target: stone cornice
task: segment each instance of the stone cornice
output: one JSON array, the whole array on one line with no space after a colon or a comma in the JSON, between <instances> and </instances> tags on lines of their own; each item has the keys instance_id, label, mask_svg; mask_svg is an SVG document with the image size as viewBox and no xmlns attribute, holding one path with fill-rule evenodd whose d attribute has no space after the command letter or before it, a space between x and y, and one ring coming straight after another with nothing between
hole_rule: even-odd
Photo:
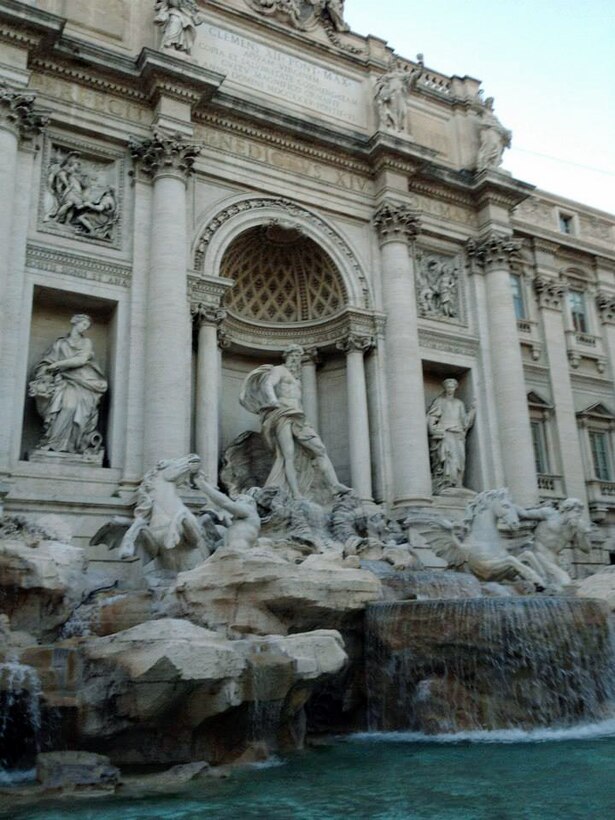
<instances>
[{"instance_id":1,"label":"stone cornice","mask_svg":"<svg viewBox=\"0 0 615 820\"><path fill-rule=\"evenodd\" d=\"M538 304L541 309L548 309L561 311L563 307L563 303L566 291L566 286L562 281L539 275L534 280L534 289L538 298Z\"/></svg>"},{"instance_id":2,"label":"stone cornice","mask_svg":"<svg viewBox=\"0 0 615 820\"><path fill-rule=\"evenodd\" d=\"M147 83L150 97L153 103L163 94L188 103L195 107L200 103L208 102L220 86L224 79L224 75L204 68L166 53L144 48L137 59L136 68L141 78Z\"/></svg>"},{"instance_id":3,"label":"stone cornice","mask_svg":"<svg viewBox=\"0 0 615 820\"><path fill-rule=\"evenodd\" d=\"M36 49L43 40L54 42L61 34L66 22L63 18L16 0L0 0L0 41L10 43L31 50Z\"/></svg>"},{"instance_id":4,"label":"stone cornice","mask_svg":"<svg viewBox=\"0 0 615 820\"><path fill-rule=\"evenodd\" d=\"M507 174L488 169L476 174L471 187L478 205L481 207L487 204L494 204L511 210L522 202L535 190L535 186L515 179Z\"/></svg>"},{"instance_id":5,"label":"stone cornice","mask_svg":"<svg viewBox=\"0 0 615 820\"><path fill-rule=\"evenodd\" d=\"M52 273L126 288L130 286L132 273L130 265L99 257L90 254L86 256L70 252L57 247L28 244L26 250L26 267L31 270L40 271L46 274Z\"/></svg>"},{"instance_id":6,"label":"stone cornice","mask_svg":"<svg viewBox=\"0 0 615 820\"><path fill-rule=\"evenodd\" d=\"M155 126L152 130L152 138L142 141L131 139L130 144L130 151L134 161L147 176L154 178L164 175L170 174L179 176L185 179L192 174L196 158L202 152L202 146L197 144L186 141L183 135L178 133L170 134Z\"/></svg>"},{"instance_id":7,"label":"stone cornice","mask_svg":"<svg viewBox=\"0 0 615 820\"><path fill-rule=\"evenodd\" d=\"M32 93L13 89L0 80L0 128L8 129L23 139L31 139L41 133L49 121L49 111L37 110L34 106L36 95Z\"/></svg>"},{"instance_id":8,"label":"stone cornice","mask_svg":"<svg viewBox=\"0 0 615 820\"><path fill-rule=\"evenodd\" d=\"M385 201L378 208L372 220L374 226L382 244L392 241L414 241L420 230L420 219L415 209L408 204L390 201Z\"/></svg>"},{"instance_id":9,"label":"stone cornice","mask_svg":"<svg viewBox=\"0 0 615 820\"><path fill-rule=\"evenodd\" d=\"M229 113L225 115L210 109L206 109L195 113L194 119L195 123L213 127L248 139L261 141L265 144L328 164L340 167L345 170L372 177L372 169L367 162L363 162L348 155L295 138L282 132L257 126L242 117L235 117Z\"/></svg>"},{"instance_id":10,"label":"stone cornice","mask_svg":"<svg viewBox=\"0 0 615 820\"><path fill-rule=\"evenodd\" d=\"M470 238L466 244L466 251L469 258L479 267L487 271L504 267L509 267L513 262L517 262L522 247L522 243L512 238L512 236L492 232L476 240Z\"/></svg>"}]
</instances>

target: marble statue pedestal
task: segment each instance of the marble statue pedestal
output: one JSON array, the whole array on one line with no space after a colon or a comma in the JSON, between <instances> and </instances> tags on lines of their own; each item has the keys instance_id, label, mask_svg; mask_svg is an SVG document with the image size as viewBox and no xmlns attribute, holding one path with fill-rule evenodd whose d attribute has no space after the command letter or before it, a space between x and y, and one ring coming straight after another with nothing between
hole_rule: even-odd
<instances>
[{"instance_id":1,"label":"marble statue pedestal","mask_svg":"<svg viewBox=\"0 0 615 820\"><path fill-rule=\"evenodd\" d=\"M98 453L88 453L84 454L57 452L51 450L35 449L29 453L29 461L39 463L55 464L75 466L93 466L102 467L105 452L103 448Z\"/></svg>"}]
</instances>

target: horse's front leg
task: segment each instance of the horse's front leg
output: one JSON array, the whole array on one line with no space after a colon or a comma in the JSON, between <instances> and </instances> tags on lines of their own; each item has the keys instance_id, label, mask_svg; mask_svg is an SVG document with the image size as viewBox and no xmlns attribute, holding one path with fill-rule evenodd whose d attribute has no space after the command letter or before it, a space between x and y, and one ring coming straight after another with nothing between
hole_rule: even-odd
<instances>
[{"instance_id":1,"label":"horse's front leg","mask_svg":"<svg viewBox=\"0 0 615 820\"><path fill-rule=\"evenodd\" d=\"M509 566L513 569L522 577L539 587L543 589L548 581L543 576L541 567L537 563L534 555L528 552L522 554L521 558L525 558L530 554L536 570L525 564L519 559L513 556L508 557Z\"/></svg>"}]
</instances>

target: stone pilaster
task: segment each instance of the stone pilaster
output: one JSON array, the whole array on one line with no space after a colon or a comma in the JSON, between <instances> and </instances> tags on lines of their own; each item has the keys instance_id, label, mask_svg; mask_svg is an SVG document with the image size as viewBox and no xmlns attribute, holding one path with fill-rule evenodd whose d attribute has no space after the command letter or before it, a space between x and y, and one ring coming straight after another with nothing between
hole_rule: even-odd
<instances>
[{"instance_id":1,"label":"stone pilaster","mask_svg":"<svg viewBox=\"0 0 615 820\"><path fill-rule=\"evenodd\" d=\"M610 365L610 376L615 383L615 293L603 290L599 290L596 296L596 306L602 328L603 339Z\"/></svg>"},{"instance_id":2,"label":"stone pilaster","mask_svg":"<svg viewBox=\"0 0 615 820\"><path fill-rule=\"evenodd\" d=\"M205 473L212 484L217 487L219 452L219 442L221 370L221 361L217 335L219 327L226 317L226 311L214 305L200 304L192 307L192 314L198 328L198 341L196 387L196 450L201 458Z\"/></svg>"},{"instance_id":3,"label":"stone pilaster","mask_svg":"<svg viewBox=\"0 0 615 820\"><path fill-rule=\"evenodd\" d=\"M25 258L33 185L33 166L38 137L48 122L47 112L34 108L35 95L0 84L0 325L0 417L3 421L0 427L0 473L10 473L13 458L18 455L18 442L14 441L22 418L24 397L21 380L22 371L17 366L22 339L22 323L26 308L24 304L25 272Z\"/></svg>"},{"instance_id":4,"label":"stone pilaster","mask_svg":"<svg viewBox=\"0 0 615 820\"><path fill-rule=\"evenodd\" d=\"M190 323L187 286L187 215L186 184L201 146L186 141L180 134L169 134L154 127L151 139L130 144L133 158L142 172L153 181L151 233L151 261L148 288L145 357L144 468L149 470L159 459L179 457L187 453L189 445Z\"/></svg>"},{"instance_id":5,"label":"stone pilaster","mask_svg":"<svg viewBox=\"0 0 615 820\"><path fill-rule=\"evenodd\" d=\"M538 490L520 345L518 344L517 327L510 281L510 263L516 259L521 245L509 236L493 232L476 241L471 239L467 245L467 253L475 269L484 272L485 276L490 348L499 440L505 482L518 504L534 504L538 498Z\"/></svg>"},{"instance_id":6,"label":"stone pilaster","mask_svg":"<svg viewBox=\"0 0 615 820\"><path fill-rule=\"evenodd\" d=\"M582 468L582 454L575 412L574 398L567 355L563 308L565 303L566 287L560 280L539 274L533 281L541 316L546 349L549 365L552 395L555 408L555 421L557 438L566 492L567 495L578 498L587 504L586 487Z\"/></svg>"},{"instance_id":7,"label":"stone pilaster","mask_svg":"<svg viewBox=\"0 0 615 820\"><path fill-rule=\"evenodd\" d=\"M364 355L373 345L373 338L351 333L336 346L346 354L346 369L349 434L351 485L362 499L372 499L372 489L370 437Z\"/></svg>"},{"instance_id":8,"label":"stone pilaster","mask_svg":"<svg viewBox=\"0 0 615 820\"><path fill-rule=\"evenodd\" d=\"M319 358L318 350L314 348L315 349L305 350L302 360L301 371L302 395L303 406L305 414L307 420L314 429L318 431L319 427L318 393L317 384L317 376L316 371Z\"/></svg>"},{"instance_id":9,"label":"stone pilaster","mask_svg":"<svg viewBox=\"0 0 615 820\"><path fill-rule=\"evenodd\" d=\"M431 496L431 478L427 437L423 409L425 405L423 376L419 345L413 259L409 246L415 239L419 229L419 220L415 211L406 204L389 201L380 206L372 221L380 239L381 256L383 305L387 318L385 342L393 505L400 506Z\"/></svg>"}]
</instances>

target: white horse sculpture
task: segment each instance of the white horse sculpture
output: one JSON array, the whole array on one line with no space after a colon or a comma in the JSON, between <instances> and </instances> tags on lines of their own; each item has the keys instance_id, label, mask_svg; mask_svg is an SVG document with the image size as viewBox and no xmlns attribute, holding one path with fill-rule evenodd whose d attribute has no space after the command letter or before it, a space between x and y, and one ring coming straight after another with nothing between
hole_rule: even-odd
<instances>
[{"instance_id":1,"label":"white horse sculpture","mask_svg":"<svg viewBox=\"0 0 615 820\"><path fill-rule=\"evenodd\" d=\"M443 518L427 518L419 514L408 518L405 523L409 528L421 527L429 532L426 536L430 547L441 557L447 561L449 568L458 569L466 568L482 581L500 581L520 577L534 584L537 589L544 589L547 583L542 567L531 550L524 550L517 558L509 553L505 539L497 526L500 521L508 529L515 533L520 527L519 509L514 505L506 488L481 492L468 505L460 528ZM514 542L509 540L509 544L514 547ZM460 530L459 536L455 530Z\"/></svg>"},{"instance_id":2,"label":"white horse sculpture","mask_svg":"<svg viewBox=\"0 0 615 820\"><path fill-rule=\"evenodd\" d=\"M197 455L192 454L178 459L159 461L154 469L147 472L137 491L137 502L132 519L116 517L101 529L92 540L93 544L105 543L111 548L119 545L121 559L130 559L140 552L148 571L152 569L167 570L178 572L192 569L208 558L212 551L201 522L186 507L179 494L178 487L194 482L200 471L201 461ZM212 541L220 535L214 532Z\"/></svg>"}]
</instances>

